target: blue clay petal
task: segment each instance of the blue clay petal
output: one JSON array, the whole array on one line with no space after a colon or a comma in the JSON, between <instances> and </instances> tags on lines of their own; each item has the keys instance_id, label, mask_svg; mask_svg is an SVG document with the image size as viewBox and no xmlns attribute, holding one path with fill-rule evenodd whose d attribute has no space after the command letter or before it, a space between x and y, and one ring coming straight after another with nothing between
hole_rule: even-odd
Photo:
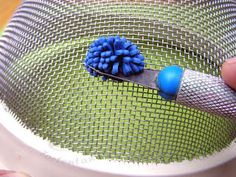
<instances>
[{"instance_id":1,"label":"blue clay petal","mask_svg":"<svg viewBox=\"0 0 236 177\"><path fill-rule=\"evenodd\" d=\"M105 62L102 66L103 70L109 69L108 68L109 65L106 63Z\"/></svg>"},{"instance_id":2,"label":"blue clay petal","mask_svg":"<svg viewBox=\"0 0 236 177\"><path fill-rule=\"evenodd\" d=\"M103 76L102 79L104 81L106 81L108 79L107 76Z\"/></svg>"},{"instance_id":3,"label":"blue clay petal","mask_svg":"<svg viewBox=\"0 0 236 177\"><path fill-rule=\"evenodd\" d=\"M117 40L117 38L114 43L114 50L119 50L124 49L124 44L121 40Z\"/></svg>"},{"instance_id":4,"label":"blue clay petal","mask_svg":"<svg viewBox=\"0 0 236 177\"><path fill-rule=\"evenodd\" d=\"M117 59L118 57L114 55L110 57L110 61L113 62L117 61Z\"/></svg>"},{"instance_id":5,"label":"blue clay petal","mask_svg":"<svg viewBox=\"0 0 236 177\"><path fill-rule=\"evenodd\" d=\"M99 44L101 44L101 45L107 41L105 37L99 37L98 40Z\"/></svg>"},{"instance_id":6,"label":"blue clay petal","mask_svg":"<svg viewBox=\"0 0 236 177\"><path fill-rule=\"evenodd\" d=\"M131 65L125 64L123 64L122 69L124 75L127 76L132 72L132 70L130 66Z\"/></svg>"},{"instance_id":7,"label":"blue clay petal","mask_svg":"<svg viewBox=\"0 0 236 177\"><path fill-rule=\"evenodd\" d=\"M111 45L107 42L103 44L103 48L104 50L108 50L112 51L113 49Z\"/></svg>"},{"instance_id":8,"label":"blue clay petal","mask_svg":"<svg viewBox=\"0 0 236 177\"><path fill-rule=\"evenodd\" d=\"M105 61L107 63L111 62L110 61L110 58L106 58Z\"/></svg>"},{"instance_id":9,"label":"blue clay petal","mask_svg":"<svg viewBox=\"0 0 236 177\"><path fill-rule=\"evenodd\" d=\"M142 71L144 70L144 66L138 66L141 72Z\"/></svg>"},{"instance_id":10,"label":"blue clay petal","mask_svg":"<svg viewBox=\"0 0 236 177\"><path fill-rule=\"evenodd\" d=\"M137 58L133 58L133 63L140 64L141 64L142 61L141 60Z\"/></svg>"},{"instance_id":11,"label":"blue clay petal","mask_svg":"<svg viewBox=\"0 0 236 177\"><path fill-rule=\"evenodd\" d=\"M93 63L92 66L93 68L97 68L98 67L98 63Z\"/></svg>"},{"instance_id":12,"label":"blue clay petal","mask_svg":"<svg viewBox=\"0 0 236 177\"><path fill-rule=\"evenodd\" d=\"M129 47L129 51L136 50L137 48L137 46L135 45L133 45Z\"/></svg>"},{"instance_id":13,"label":"blue clay petal","mask_svg":"<svg viewBox=\"0 0 236 177\"><path fill-rule=\"evenodd\" d=\"M93 62L98 63L100 59L98 57L96 58L95 59L94 57Z\"/></svg>"},{"instance_id":14,"label":"blue clay petal","mask_svg":"<svg viewBox=\"0 0 236 177\"><path fill-rule=\"evenodd\" d=\"M110 73L111 71L110 67L108 65L108 68L104 70L105 72L106 73Z\"/></svg>"},{"instance_id":15,"label":"blue clay petal","mask_svg":"<svg viewBox=\"0 0 236 177\"><path fill-rule=\"evenodd\" d=\"M134 56L140 53L139 50L135 49L136 50L131 50L130 53L131 56Z\"/></svg>"},{"instance_id":16,"label":"blue clay petal","mask_svg":"<svg viewBox=\"0 0 236 177\"><path fill-rule=\"evenodd\" d=\"M117 40L120 40L121 39L120 36L119 37L118 35L114 37L116 41Z\"/></svg>"},{"instance_id":17,"label":"blue clay petal","mask_svg":"<svg viewBox=\"0 0 236 177\"><path fill-rule=\"evenodd\" d=\"M123 55L127 56L128 55L130 54L129 50L123 50Z\"/></svg>"},{"instance_id":18,"label":"blue clay petal","mask_svg":"<svg viewBox=\"0 0 236 177\"><path fill-rule=\"evenodd\" d=\"M116 50L115 52L115 56L116 55L118 56L123 55L123 50Z\"/></svg>"},{"instance_id":19,"label":"blue clay petal","mask_svg":"<svg viewBox=\"0 0 236 177\"><path fill-rule=\"evenodd\" d=\"M113 51L107 51L106 53L106 57L109 57L113 55Z\"/></svg>"},{"instance_id":20,"label":"blue clay petal","mask_svg":"<svg viewBox=\"0 0 236 177\"><path fill-rule=\"evenodd\" d=\"M95 45L96 44L92 43L89 48L95 47Z\"/></svg>"},{"instance_id":21,"label":"blue clay petal","mask_svg":"<svg viewBox=\"0 0 236 177\"><path fill-rule=\"evenodd\" d=\"M102 52L101 55L101 57L109 57L114 53L111 51L105 51L107 52Z\"/></svg>"},{"instance_id":22,"label":"blue clay petal","mask_svg":"<svg viewBox=\"0 0 236 177\"><path fill-rule=\"evenodd\" d=\"M114 44L115 37L113 36L112 36L107 39L107 40L110 45L113 46Z\"/></svg>"},{"instance_id":23,"label":"blue clay petal","mask_svg":"<svg viewBox=\"0 0 236 177\"><path fill-rule=\"evenodd\" d=\"M106 52L102 52L101 55L101 57L105 58L106 56Z\"/></svg>"},{"instance_id":24,"label":"blue clay petal","mask_svg":"<svg viewBox=\"0 0 236 177\"><path fill-rule=\"evenodd\" d=\"M90 68L86 68L89 73L91 73L93 70Z\"/></svg>"},{"instance_id":25,"label":"blue clay petal","mask_svg":"<svg viewBox=\"0 0 236 177\"><path fill-rule=\"evenodd\" d=\"M128 48L133 44L129 41L127 41L124 45L125 50L126 49L130 49Z\"/></svg>"},{"instance_id":26,"label":"blue clay petal","mask_svg":"<svg viewBox=\"0 0 236 177\"><path fill-rule=\"evenodd\" d=\"M100 61L101 63L105 63L105 58L101 58Z\"/></svg>"},{"instance_id":27,"label":"blue clay petal","mask_svg":"<svg viewBox=\"0 0 236 177\"><path fill-rule=\"evenodd\" d=\"M141 62L137 65L144 67L145 65L144 61L139 61Z\"/></svg>"},{"instance_id":28,"label":"blue clay petal","mask_svg":"<svg viewBox=\"0 0 236 177\"><path fill-rule=\"evenodd\" d=\"M112 71L111 73L114 75L117 75L119 70L119 62L117 62L113 64Z\"/></svg>"},{"instance_id":29,"label":"blue clay petal","mask_svg":"<svg viewBox=\"0 0 236 177\"><path fill-rule=\"evenodd\" d=\"M100 52L103 50L103 46L101 45L97 47L97 51L101 51Z\"/></svg>"},{"instance_id":30,"label":"blue clay petal","mask_svg":"<svg viewBox=\"0 0 236 177\"><path fill-rule=\"evenodd\" d=\"M128 63L132 61L133 60L129 57L123 57L123 61L124 63Z\"/></svg>"},{"instance_id":31,"label":"blue clay petal","mask_svg":"<svg viewBox=\"0 0 236 177\"><path fill-rule=\"evenodd\" d=\"M93 57L97 57L100 56L100 53L96 51L96 52L93 53Z\"/></svg>"},{"instance_id":32,"label":"blue clay petal","mask_svg":"<svg viewBox=\"0 0 236 177\"><path fill-rule=\"evenodd\" d=\"M93 47L88 51L92 53L95 52L97 47Z\"/></svg>"},{"instance_id":33,"label":"blue clay petal","mask_svg":"<svg viewBox=\"0 0 236 177\"><path fill-rule=\"evenodd\" d=\"M92 53L88 53L87 57L90 58L94 57L93 56L93 54Z\"/></svg>"},{"instance_id":34,"label":"blue clay petal","mask_svg":"<svg viewBox=\"0 0 236 177\"><path fill-rule=\"evenodd\" d=\"M97 72L93 71L92 75L95 77L98 75Z\"/></svg>"},{"instance_id":35,"label":"blue clay petal","mask_svg":"<svg viewBox=\"0 0 236 177\"><path fill-rule=\"evenodd\" d=\"M90 58L87 62L87 63L89 66L92 62L93 64L93 59Z\"/></svg>"},{"instance_id":36,"label":"blue clay petal","mask_svg":"<svg viewBox=\"0 0 236 177\"><path fill-rule=\"evenodd\" d=\"M123 48L126 42L127 42L126 38L123 37L119 40L121 40L123 44ZM125 49L125 48L124 47L124 49Z\"/></svg>"},{"instance_id":37,"label":"blue clay petal","mask_svg":"<svg viewBox=\"0 0 236 177\"><path fill-rule=\"evenodd\" d=\"M144 56L140 54L135 57L139 59L142 61L144 61Z\"/></svg>"},{"instance_id":38,"label":"blue clay petal","mask_svg":"<svg viewBox=\"0 0 236 177\"><path fill-rule=\"evenodd\" d=\"M97 41L94 41L94 47L101 45L100 44L99 40L95 40Z\"/></svg>"},{"instance_id":39,"label":"blue clay petal","mask_svg":"<svg viewBox=\"0 0 236 177\"><path fill-rule=\"evenodd\" d=\"M108 57L112 56L113 52L112 54L112 51L107 51L106 53L106 57Z\"/></svg>"},{"instance_id":40,"label":"blue clay petal","mask_svg":"<svg viewBox=\"0 0 236 177\"><path fill-rule=\"evenodd\" d=\"M131 63L130 65L132 69L133 73L137 73L141 71L140 70L138 66L134 64Z\"/></svg>"},{"instance_id":41,"label":"blue clay petal","mask_svg":"<svg viewBox=\"0 0 236 177\"><path fill-rule=\"evenodd\" d=\"M98 64L98 69L101 70L103 69L103 64L101 63Z\"/></svg>"}]
</instances>

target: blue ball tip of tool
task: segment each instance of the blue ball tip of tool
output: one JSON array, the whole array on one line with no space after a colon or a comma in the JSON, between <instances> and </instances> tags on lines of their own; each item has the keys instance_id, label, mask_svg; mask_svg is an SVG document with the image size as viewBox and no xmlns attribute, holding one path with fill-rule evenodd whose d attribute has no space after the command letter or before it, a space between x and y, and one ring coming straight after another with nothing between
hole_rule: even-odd
<instances>
[{"instance_id":1,"label":"blue ball tip of tool","mask_svg":"<svg viewBox=\"0 0 236 177\"><path fill-rule=\"evenodd\" d=\"M111 36L107 37L101 37L94 41L90 46L85 59L85 63L84 64L88 72L93 76L98 76L98 73L97 73L90 68L91 67L95 68L95 69L108 74L117 75L118 73L122 73L123 75L128 76L142 72L144 69L144 57L139 51L137 46L130 41L123 37L117 36ZM103 76L103 80L105 80L108 78L105 76Z\"/></svg>"},{"instance_id":2,"label":"blue ball tip of tool","mask_svg":"<svg viewBox=\"0 0 236 177\"><path fill-rule=\"evenodd\" d=\"M158 75L157 80L157 85L160 90L160 94L164 99L168 100L172 100L177 94L179 89L183 74L183 70L181 67L174 65L173 66L169 66L162 69Z\"/></svg>"}]
</instances>

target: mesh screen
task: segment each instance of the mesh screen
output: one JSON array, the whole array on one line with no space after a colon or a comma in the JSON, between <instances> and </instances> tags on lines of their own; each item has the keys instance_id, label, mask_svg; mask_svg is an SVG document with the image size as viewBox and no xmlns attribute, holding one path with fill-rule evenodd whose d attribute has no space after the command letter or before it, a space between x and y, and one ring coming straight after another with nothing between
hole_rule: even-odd
<instances>
[{"instance_id":1,"label":"mesh screen","mask_svg":"<svg viewBox=\"0 0 236 177\"><path fill-rule=\"evenodd\" d=\"M85 0L81 1L63 0L24 0L9 23L0 42L0 99L6 103L19 122L34 133L58 146L87 155L91 155L99 159L113 159L144 163L166 163L196 158L208 155L227 147L235 137L236 125L229 120L162 100L156 91L131 83L120 83L109 81L102 82L100 78L91 77L83 65L84 60L89 44L100 36L120 35L125 37L137 45L146 59L146 68L160 69L171 64L177 64L183 67L218 76L221 65L226 59L236 55L236 2L231 0L194 1L174 0L170 1L158 0Z\"/></svg>"}]
</instances>

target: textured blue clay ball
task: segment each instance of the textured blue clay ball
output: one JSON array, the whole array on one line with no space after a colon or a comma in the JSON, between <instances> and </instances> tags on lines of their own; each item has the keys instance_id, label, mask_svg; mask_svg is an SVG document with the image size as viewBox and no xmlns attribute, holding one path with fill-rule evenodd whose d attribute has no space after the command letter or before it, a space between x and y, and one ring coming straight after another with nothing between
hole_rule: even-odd
<instances>
[{"instance_id":1,"label":"textured blue clay ball","mask_svg":"<svg viewBox=\"0 0 236 177\"><path fill-rule=\"evenodd\" d=\"M97 72L92 70L90 67L92 67L99 71L114 75L117 75L118 73L122 73L123 75L128 76L142 72L144 69L144 56L139 52L138 47L128 40L126 38L118 36L111 36L109 37L101 37L94 41L90 46L86 56L85 62L85 66L88 72L93 76L98 76ZM103 77L104 80L106 80L106 77Z\"/></svg>"}]
</instances>

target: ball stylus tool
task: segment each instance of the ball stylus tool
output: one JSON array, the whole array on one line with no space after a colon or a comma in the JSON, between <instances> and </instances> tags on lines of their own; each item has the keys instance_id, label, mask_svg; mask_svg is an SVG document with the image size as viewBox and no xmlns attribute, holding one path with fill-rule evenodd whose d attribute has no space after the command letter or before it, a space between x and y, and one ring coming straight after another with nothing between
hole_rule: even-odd
<instances>
[{"instance_id":1,"label":"ball stylus tool","mask_svg":"<svg viewBox=\"0 0 236 177\"><path fill-rule=\"evenodd\" d=\"M167 100L174 100L178 103L187 106L216 115L234 119L236 118L236 92L226 85L221 78L188 69L184 69L178 66L174 65L166 67L160 71L158 70L144 69L144 58L137 46L125 38L118 36L110 36L108 37L101 37L96 40L90 45L85 61L85 66L92 76L102 75L104 80L108 78L112 78L117 80L130 82L141 85L148 88L157 89L162 97Z\"/></svg>"}]
</instances>

